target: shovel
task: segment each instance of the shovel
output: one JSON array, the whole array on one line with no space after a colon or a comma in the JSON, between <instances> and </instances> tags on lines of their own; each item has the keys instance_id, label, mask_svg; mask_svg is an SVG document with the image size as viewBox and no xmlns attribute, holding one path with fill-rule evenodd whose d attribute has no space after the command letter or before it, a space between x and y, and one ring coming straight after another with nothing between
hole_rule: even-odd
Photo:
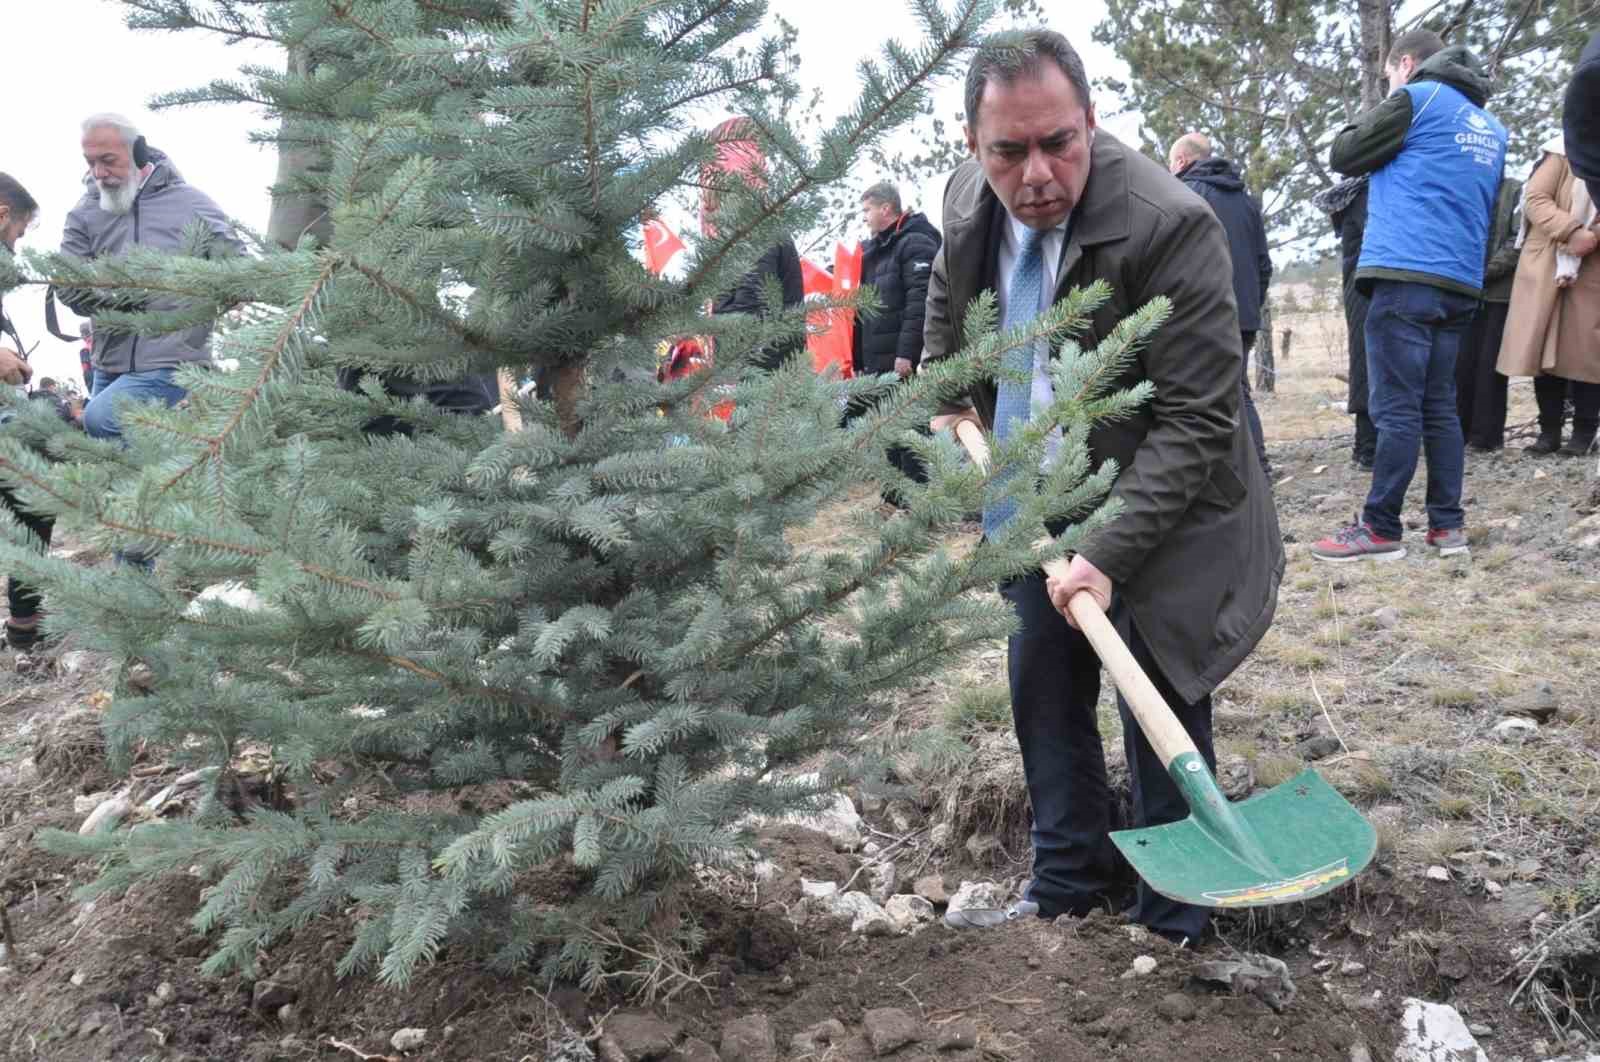
<instances>
[{"instance_id":1,"label":"shovel","mask_svg":"<svg viewBox=\"0 0 1600 1062\"><path fill-rule=\"evenodd\" d=\"M1376 833L1370 823L1314 770L1307 770L1257 796L1234 805L1225 798L1193 742L1091 595L1081 591L1068 602L1069 612L1099 656L1151 746L1167 770L1191 811L1190 817L1175 823L1111 833L1111 839L1150 888L1174 900L1204 907L1235 908L1267 906L1307 900L1341 886L1365 868L1376 852ZM987 468L989 453L981 428L970 418L940 417L932 424L935 430L951 426L977 466ZM1064 578L1067 562L1061 559L1046 565L1046 574Z\"/></svg>"}]
</instances>

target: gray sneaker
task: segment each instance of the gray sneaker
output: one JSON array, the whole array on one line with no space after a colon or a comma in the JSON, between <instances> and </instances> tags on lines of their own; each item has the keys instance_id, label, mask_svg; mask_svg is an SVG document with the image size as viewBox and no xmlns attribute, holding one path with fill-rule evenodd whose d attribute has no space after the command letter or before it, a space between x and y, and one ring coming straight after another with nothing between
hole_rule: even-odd
<instances>
[{"instance_id":1,"label":"gray sneaker","mask_svg":"<svg viewBox=\"0 0 1600 1062\"><path fill-rule=\"evenodd\" d=\"M1464 527L1444 530L1432 530L1427 533L1426 541L1429 546L1435 548L1441 558L1456 555L1465 555L1470 553L1467 534Z\"/></svg>"},{"instance_id":2,"label":"gray sneaker","mask_svg":"<svg viewBox=\"0 0 1600 1062\"><path fill-rule=\"evenodd\" d=\"M1379 562L1396 561L1405 558L1406 552L1403 541L1385 539L1378 536L1358 516L1355 523L1313 544L1311 551L1314 558L1327 563L1349 563L1366 560Z\"/></svg>"},{"instance_id":3,"label":"gray sneaker","mask_svg":"<svg viewBox=\"0 0 1600 1062\"><path fill-rule=\"evenodd\" d=\"M970 908L946 912L943 920L946 925L954 929L991 928L1008 924L1027 917L1038 917L1040 909L1037 903L1025 900L1018 900L1004 909L994 908Z\"/></svg>"}]
</instances>

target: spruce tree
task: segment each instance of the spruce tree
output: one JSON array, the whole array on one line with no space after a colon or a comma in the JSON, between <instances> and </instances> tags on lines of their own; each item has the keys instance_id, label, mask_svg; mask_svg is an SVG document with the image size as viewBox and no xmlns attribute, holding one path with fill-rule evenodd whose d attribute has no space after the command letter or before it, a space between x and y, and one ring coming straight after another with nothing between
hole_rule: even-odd
<instances>
[{"instance_id":1,"label":"spruce tree","mask_svg":"<svg viewBox=\"0 0 1600 1062\"><path fill-rule=\"evenodd\" d=\"M53 628L149 672L150 682L119 687L105 723L113 747L220 770L196 813L84 838L57 833L47 843L101 860L93 891L119 890L200 864L216 872L193 923L220 936L207 970L249 969L257 954L316 917L354 910L360 925L340 967L401 984L452 937L484 948L506 968L532 961L593 982L634 955L696 939L683 888L695 864L725 864L741 855L745 817L803 808L838 780L886 694L934 673L1011 626L992 585L1037 563L1031 543L1050 517L1076 520L1057 554L1115 515L1102 501L1116 468L1089 466L1087 432L1145 397L1107 389L1163 316L1152 305L1087 352L1073 345L1105 289L1077 292L1022 333L996 335L992 299L972 315L968 350L904 385L818 377L801 358L770 374L752 367L760 352L799 335L803 314L707 318L700 309L785 234L805 231L854 160L917 110L932 79L949 73L989 18L988 0L912 3L920 38L862 66L860 102L815 140L802 142L782 114L795 95L790 38L766 33L760 0L128 0L131 26L275 40L293 59L164 102L264 102L282 123L277 138L313 162L285 167L280 196L325 205L328 222L233 262L145 253L91 265L46 254L4 264L0 287L55 281L137 299L155 290L188 300L179 312L107 314L103 324L157 332L222 315L213 355L237 369L184 369L185 407L125 410L126 447L87 439L25 410L0 437L0 477L63 529L102 548L147 550L156 565L80 568L40 553L10 520L0 560L46 586ZM1039 468L1048 423L1066 428L1061 460L1041 476L989 476L971 467L952 440L915 435L940 399L998 371L1004 352L1039 338L1064 345L1051 416L996 448L996 467ZM503 369L541 374L548 395L522 402L522 431L386 394L383 373L433 380ZM708 180L722 196L715 236L692 237L682 280L649 276L634 253L645 206L695 198ZM760 183L712 176L709 131L726 112L742 114L770 162ZM976 549L955 544L951 532L997 488L1020 501L1007 536ZM714 366L664 385L654 375L657 342L684 334L715 337ZM908 507L891 515L861 497L898 476L883 454L901 438L929 465L930 483L895 482ZM581 870L582 892L560 907L537 903L528 882L559 860ZM242 799L235 772L242 754L266 755L276 799ZM796 548L795 532L843 508L849 526L824 547ZM840 412L850 400L876 401L876 410L841 429ZM736 405L727 424L705 412L726 393ZM366 370L360 389L340 390L338 371ZM368 429L385 416L407 430L378 435ZM252 593L196 596L222 582Z\"/></svg>"}]
</instances>

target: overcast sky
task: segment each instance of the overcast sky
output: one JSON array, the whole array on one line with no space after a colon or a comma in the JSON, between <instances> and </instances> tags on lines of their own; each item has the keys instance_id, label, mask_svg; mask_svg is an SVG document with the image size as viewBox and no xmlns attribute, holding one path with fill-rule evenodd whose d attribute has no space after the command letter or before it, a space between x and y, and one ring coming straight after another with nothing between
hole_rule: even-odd
<instances>
[{"instance_id":1,"label":"overcast sky","mask_svg":"<svg viewBox=\"0 0 1600 1062\"><path fill-rule=\"evenodd\" d=\"M9 84L5 154L0 169L19 179L41 204L40 220L20 246L52 250L58 248L65 216L83 194L84 166L79 145L81 119L97 111L121 111L140 125L152 145L165 151L186 179L213 197L229 215L258 230L265 227L276 160L272 151L250 144L248 134L265 126L263 115L238 107L210 107L152 112L147 105L155 95L234 75L243 64L278 66L282 59L269 47L251 44L228 46L208 34L132 33L123 24L123 6L113 0L5 0ZM771 6L798 28L803 82L823 89L826 112L839 114L853 102L856 62L886 39L912 36L905 5L891 0L774 0ZM10 294L5 305L26 344L40 343L31 360L39 374L79 381L77 347L51 338L45 329L41 291L31 286ZM1070 5L1071 17L1057 26L1081 49L1092 78L1119 71L1109 51L1089 40L1089 30L1103 16L1103 0L1082 0ZM926 210L938 222L937 177L922 189L904 191L911 207ZM1098 100L1104 125L1136 142L1136 118L1108 117L1116 101ZM959 85L943 84L937 102L940 114L953 115L961 109ZM78 320L63 307L62 330L75 335Z\"/></svg>"}]
</instances>

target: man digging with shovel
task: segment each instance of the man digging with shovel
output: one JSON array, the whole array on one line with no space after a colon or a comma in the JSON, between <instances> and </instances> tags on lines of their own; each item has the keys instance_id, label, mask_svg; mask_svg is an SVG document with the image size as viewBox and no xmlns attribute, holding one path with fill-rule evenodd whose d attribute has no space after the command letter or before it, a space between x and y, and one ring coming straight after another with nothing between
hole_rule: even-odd
<instances>
[{"instance_id":1,"label":"man digging with shovel","mask_svg":"<svg viewBox=\"0 0 1600 1062\"><path fill-rule=\"evenodd\" d=\"M1115 388L1151 381L1155 397L1128 419L1097 428L1088 442L1095 465L1114 458L1123 513L1061 569L1019 579L1000 587L1021 621L1009 644L1009 688L1033 814L1033 877L1022 899L1006 910L964 910L946 917L957 928L988 928L1025 916L1082 915L1101 905L1116 882L1110 795L1095 707L1100 688L1100 661L1068 604L1080 592L1092 596L1181 723L1151 745L1119 696L1137 827L1180 822L1200 797L1189 779L1214 774L1210 693L1253 650L1272 620L1285 560L1270 488L1238 411L1242 357L1225 234L1209 207L1159 166L1097 128L1087 77L1079 55L1059 33L1037 30L994 37L974 57L965 85L966 135L973 158L954 173L945 192L946 241L933 267L926 313L925 362L959 350L966 312L981 291L996 290L1006 329L1022 326L1071 290L1104 278L1114 291L1079 339L1087 349L1106 336L1116 323L1160 294L1171 299L1172 315ZM1001 439L1051 401L1048 343L1029 353L1031 388L1008 380L973 392L969 406L949 409L944 425L974 420ZM1209 923L1209 907L1173 900L1142 881L1128 917L1173 940L1199 940ZM1010 515L998 505L983 513L986 534L1002 528Z\"/></svg>"}]
</instances>

